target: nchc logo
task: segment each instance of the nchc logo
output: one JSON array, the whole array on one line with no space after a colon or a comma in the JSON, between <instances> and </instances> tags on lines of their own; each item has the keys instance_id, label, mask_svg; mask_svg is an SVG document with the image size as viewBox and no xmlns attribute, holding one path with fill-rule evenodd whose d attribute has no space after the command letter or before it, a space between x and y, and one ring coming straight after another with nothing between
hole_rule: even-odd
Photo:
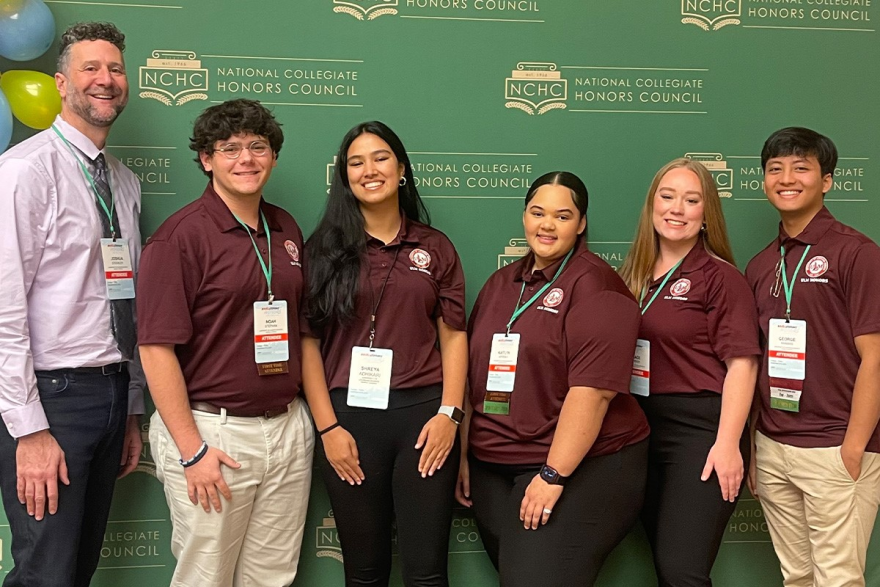
<instances>
[{"instance_id":1,"label":"nchc logo","mask_svg":"<svg viewBox=\"0 0 880 587\"><path fill-rule=\"evenodd\" d=\"M396 9L399 0L333 0L334 8L334 12L348 14L359 20L373 20L384 15L395 15L399 12Z\"/></svg>"},{"instance_id":2,"label":"nchc logo","mask_svg":"<svg viewBox=\"0 0 880 587\"><path fill-rule=\"evenodd\" d=\"M729 168L728 164L721 153L686 153L683 157L696 161L700 163L709 170L715 181L718 191L719 198L729 198L733 196L732 192L733 184L733 170Z\"/></svg>"},{"instance_id":3,"label":"nchc logo","mask_svg":"<svg viewBox=\"0 0 880 587\"><path fill-rule=\"evenodd\" d=\"M540 115L555 109L565 109L567 97L567 80L563 79L555 63L535 62L520 62L505 81L505 90L506 108L514 108L519 109L531 115Z\"/></svg>"},{"instance_id":4,"label":"nchc logo","mask_svg":"<svg viewBox=\"0 0 880 587\"><path fill-rule=\"evenodd\" d=\"M683 24L693 24L707 31L720 29L726 25L740 25L741 7L741 0L682 0L682 7L681 11Z\"/></svg>"},{"instance_id":5,"label":"nchc logo","mask_svg":"<svg viewBox=\"0 0 880 587\"><path fill-rule=\"evenodd\" d=\"M141 90L140 97L146 99L154 99L168 106L184 104L192 100L208 100L208 70L201 67L201 61L197 60L195 52L187 51L155 50L147 61L147 65L139 67L139 85Z\"/></svg>"},{"instance_id":6,"label":"nchc logo","mask_svg":"<svg viewBox=\"0 0 880 587\"><path fill-rule=\"evenodd\" d=\"M329 557L341 563L343 559L338 533L336 526L335 520L331 512L331 517L323 518L322 524L316 528L316 557L321 558Z\"/></svg>"},{"instance_id":7,"label":"nchc logo","mask_svg":"<svg viewBox=\"0 0 880 587\"><path fill-rule=\"evenodd\" d=\"M498 269L499 269L517 261L529 252L529 247L525 238L513 238L509 240L508 246L504 246L504 253L498 255Z\"/></svg>"}]
</instances>

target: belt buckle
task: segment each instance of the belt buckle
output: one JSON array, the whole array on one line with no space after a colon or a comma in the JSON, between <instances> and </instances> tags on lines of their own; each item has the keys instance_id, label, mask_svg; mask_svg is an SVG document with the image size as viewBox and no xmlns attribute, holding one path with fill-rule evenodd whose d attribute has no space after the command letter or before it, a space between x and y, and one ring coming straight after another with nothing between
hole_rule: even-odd
<instances>
[{"instance_id":1,"label":"belt buckle","mask_svg":"<svg viewBox=\"0 0 880 587\"><path fill-rule=\"evenodd\" d=\"M113 363L115 364L101 366L102 375L107 376L117 374L121 372L121 363Z\"/></svg>"}]
</instances>

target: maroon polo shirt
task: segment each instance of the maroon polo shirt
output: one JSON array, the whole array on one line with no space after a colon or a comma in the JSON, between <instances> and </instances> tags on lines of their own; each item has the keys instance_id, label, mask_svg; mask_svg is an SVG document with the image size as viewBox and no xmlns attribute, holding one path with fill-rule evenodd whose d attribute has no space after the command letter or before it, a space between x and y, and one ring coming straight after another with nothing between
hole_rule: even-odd
<instances>
[{"instance_id":1,"label":"maroon polo shirt","mask_svg":"<svg viewBox=\"0 0 880 587\"><path fill-rule=\"evenodd\" d=\"M300 312L305 281L300 256L303 247L302 233L294 219L281 208L261 201L260 207L270 228L273 267L272 288L275 299L287 301L290 357L288 374L259 376L254 357L254 329L253 302L268 300L267 284L248 232L235 218L209 183L203 195L168 218L144 246L137 284L138 331L140 344L173 344L185 379L190 400L210 402L230 410L259 412L283 407L295 398L301 386L301 354L300 333L306 327ZM258 230L252 232L263 259L267 259L267 236L260 221Z\"/></svg>"},{"instance_id":2,"label":"maroon polo shirt","mask_svg":"<svg viewBox=\"0 0 880 587\"><path fill-rule=\"evenodd\" d=\"M780 244L785 246L787 275L791 276L807 245L811 247L795 280L790 317L807 321L806 371L798 413L770 408L769 381L766 348L758 384L761 406L757 427L762 433L779 442L800 447L828 447L842 444L849 420L854 384L861 361L853 337L880 332L880 304L877 299L880 288L880 248L866 236L837 221L824 206L802 233L793 238L788 236L780 226L779 236L751 260L745 273L757 303L762 342L766 343L770 318L784 318L786 303L782 283L774 297L777 264L780 260ZM871 452L880 452L880 434L875 430L866 448Z\"/></svg>"},{"instance_id":3,"label":"maroon polo shirt","mask_svg":"<svg viewBox=\"0 0 880 587\"><path fill-rule=\"evenodd\" d=\"M746 280L734 266L709 254L704 247L702 241L698 241L666 283L665 287L642 316L639 338L650 341L650 394L712 392L721 393L727 371L726 360L739 357L760 355L757 315L753 296ZM644 299L645 306L663 281L663 276L651 284Z\"/></svg>"},{"instance_id":4,"label":"maroon polo shirt","mask_svg":"<svg viewBox=\"0 0 880 587\"><path fill-rule=\"evenodd\" d=\"M587 455L594 456L609 454L647 438L649 428L643 412L629 392L632 364L639 324L639 308L623 282L610 266L580 244L555 283L514 322L510 333L520 333L519 353L509 415L484 414L483 409L492 339L494 334L503 333L522 293L524 303L553 278L562 260L540 271L530 272L531 254L491 275L480 293L471 314L469 326L470 361L469 366L470 401L474 409L469 434L469 446L478 459L488 462L508 464L538 464L546 461L563 403L570 387L583 386L610 390L618 393L610 403L598 436Z\"/></svg>"},{"instance_id":5,"label":"maroon polo shirt","mask_svg":"<svg viewBox=\"0 0 880 587\"><path fill-rule=\"evenodd\" d=\"M378 306L374 347L393 349L391 389L404 389L434 385L442 382L441 356L437 343L437 318L442 317L445 324L456 330L466 330L464 275L460 260L450 240L440 231L404 217L398 235L388 245L366 234L366 262L362 264L360 284L355 306L356 316L352 323L344 327L330 326L323 332L322 349L328 389L348 388L352 346L369 346L370 320L372 301L379 300L383 281L388 280Z\"/></svg>"}]
</instances>

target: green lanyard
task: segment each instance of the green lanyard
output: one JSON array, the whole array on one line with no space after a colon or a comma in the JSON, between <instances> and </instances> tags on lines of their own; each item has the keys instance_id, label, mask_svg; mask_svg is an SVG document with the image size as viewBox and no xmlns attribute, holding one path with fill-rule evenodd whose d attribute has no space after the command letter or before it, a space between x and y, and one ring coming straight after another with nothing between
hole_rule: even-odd
<instances>
[{"instance_id":1,"label":"green lanyard","mask_svg":"<svg viewBox=\"0 0 880 587\"><path fill-rule=\"evenodd\" d=\"M807 245L796 267L790 284L786 275L785 262L785 248L781 244L780 249L781 255L780 266L786 302L786 322L790 321L791 311L791 306L793 291L797 275L812 245Z\"/></svg>"},{"instance_id":2,"label":"green lanyard","mask_svg":"<svg viewBox=\"0 0 880 587\"><path fill-rule=\"evenodd\" d=\"M663 280L649 301L647 305L643 306L641 310L641 314L644 315L666 284L671 276L682 263L684 259L682 258L667 272ZM648 289L647 284L643 289L639 300L639 304L641 307L647 294Z\"/></svg>"},{"instance_id":3,"label":"green lanyard","mask_svg":"<svg viewBox=\"0 0 880 587\"><path fill-rule=\"evenodd\" d=\"M111 232L111 236L114 242L116 237L112 219L115 205L115 200L112 195L112 188L110 196L111 204L109 210L101 194L97 189L93 177L78 155L77 156L71 145L56 126L53 124L51 128L62 140L76 160L79 165L95 195L98 202L108 218ZM109 186L109 172L107 175L108 188Z\"/></svg>"},{"instance_id":4,"label":"green lanyard","mask_svg":"<svg viewBox=\"0 0 880 587\"><path fill-rule=\"evenodd\" d=\"M525 288L525 280L523 283L517 305L507 325L507 334L510 335L510 329L517 318L541 296L555 282L562 272L573 253L575 249L571 249L565 258L551 281L546 284L537 292L523 305L519 307L519 302L521 301Z\"/></svg>"},{"instance_id":5,"label":"green lanyard","mask_svg":"<svg viewBox=\"0 0 880 587\"><path fill-rule=\"evenodd\" d=\"M236 220L244 227L247 232L259 261L267 283L268 291L268 301L270 306L274 299L271 287L272 277L271 234L266 220L264 214L260 210L260 214L267 239L268 253L269 261L267 266L251 233L251 229L236 215L232 213Z\"/></svg>"}]
</instances>

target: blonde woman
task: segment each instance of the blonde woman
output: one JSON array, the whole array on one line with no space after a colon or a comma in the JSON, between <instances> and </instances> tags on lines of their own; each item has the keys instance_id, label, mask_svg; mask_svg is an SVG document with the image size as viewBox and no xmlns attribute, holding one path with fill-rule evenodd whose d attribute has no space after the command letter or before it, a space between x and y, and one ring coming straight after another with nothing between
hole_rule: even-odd
<instances>
[{"instance_id":1,"label":"blonde woman","mask_svg":"<svg viewBox=\"0 0 880 587\"><path fill-rule=\"evenodd\" d=\"M755 386L760 352L756 312L749 286L734 264L719 196L712 176L702 164L683 158L671 161L657 172L649 189L631 250L620 271L623 279L640 304L642 317L631 385L651 425L647 491L642 517L652 549L660 587L711 586L710 573L727 523L734 509L744 481L744 463L748 463L749 445L746 422Z\"/></svg>"}]
</instances>

